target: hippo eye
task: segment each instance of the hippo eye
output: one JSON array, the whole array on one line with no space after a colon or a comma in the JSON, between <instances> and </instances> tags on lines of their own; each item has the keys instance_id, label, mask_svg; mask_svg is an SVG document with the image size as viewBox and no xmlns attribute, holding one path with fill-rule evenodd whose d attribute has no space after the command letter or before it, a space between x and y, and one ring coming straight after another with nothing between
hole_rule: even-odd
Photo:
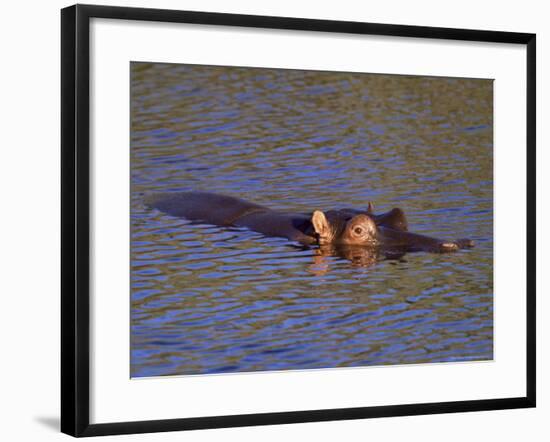
<instances>
[{"instance_id":1,"label":"hippo eye","mask_svg":"<svg viewBox=\"0 0 550 442\"><path fill-rule=\"evenodd\" d=\"M357 235L361 235L363 233L363 229L361 227L357 227L354 229L354 233Z\"/></svg>"}]
</instances>

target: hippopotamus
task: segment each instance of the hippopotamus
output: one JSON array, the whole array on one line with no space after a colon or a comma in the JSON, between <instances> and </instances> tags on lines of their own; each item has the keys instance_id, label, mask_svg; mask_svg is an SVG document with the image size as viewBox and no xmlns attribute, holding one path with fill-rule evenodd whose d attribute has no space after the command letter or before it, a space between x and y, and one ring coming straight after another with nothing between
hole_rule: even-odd
<instances>
[{"instance_id":1,"label":"hippopotamus","mask_svg":"<svg viewBox=\"0 0 550 442\"><path fill-rule=\"evenodd\" d=\"M444 240L410 232L405 213L399 208L395 208L385 213L375 215L373 203L369 202L365 210L349 208L325 211L315 210L310 214L277 211L236 197L206 192L179 192L155 194L146 197L146 204L167 214L193 221L198 221L219 226L229 226L244 227L268 236L284 237L308 246L315 245L323 247L354 247L381 248L404 252L423 251L444 253L474 246L470 239Z\"/></svg>"}]
</instances>

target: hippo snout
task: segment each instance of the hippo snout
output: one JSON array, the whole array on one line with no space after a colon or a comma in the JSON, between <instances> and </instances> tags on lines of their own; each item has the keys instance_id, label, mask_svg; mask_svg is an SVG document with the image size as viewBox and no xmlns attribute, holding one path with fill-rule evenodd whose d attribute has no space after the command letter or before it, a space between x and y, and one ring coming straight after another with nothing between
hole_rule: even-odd
<instances>
[{"instance_id":1,"label":"hippo snout","mask_svg":"<svg viewBox=\"0 0 550 442\"><path fill-rule=\"evenodd\" d=\"M465 238L463 238L455 241L459 248L463 249L464 248L471 248L475 246L475 242L473 240Z\"/></svg>"},{"instance_id":2,"label":"hippo snout","mask_svg":"<svg viewBox=\"0 0 550 442\"><path fill-rule=\"evenodd\" d=\"M458 240L450 242L444 242L439 244L440 251L443 252L452 252L461 249L474 247L474 241L469 239L458 239Z\"/></svg>"},{"instance_id":3,"label":"hippo snout","mask_svg":"<svg viewBox=\"0 0 550 442\"><path fill-rule=\"evenodd\" d=\"M454 251L459 250L459 247L457 243L453 242L444 242L439 245L441 253L442 252L450 252Z\"/></svg>"}]
</instances>

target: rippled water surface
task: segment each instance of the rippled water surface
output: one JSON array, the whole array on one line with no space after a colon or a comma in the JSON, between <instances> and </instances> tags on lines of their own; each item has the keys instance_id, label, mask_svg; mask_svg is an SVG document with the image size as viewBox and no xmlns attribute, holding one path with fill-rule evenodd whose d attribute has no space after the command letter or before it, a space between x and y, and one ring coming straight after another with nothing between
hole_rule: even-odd
<instances>
[{"instance_id":1,"label":"rippled water surface","mask_svg":"<svg viewBox=\"0 0 550 442\"><path fill-rule=\"evenodd\" d=\"M482 360L493 358L492 201L492 82L488 80L458 79L164 64L132 63L131 194L131 372L134 377L148 376ZM237 196L272 208L307 213L344 207L364 208L371 199L379 212L400 206L407 214L411 231L449 239L467 237L475 240L477 247L450 254L415 253L369 265L340 256L324 256L315 248L308 249L281 238L269 238L243 228L226 228L188 222L146 207L143 196L156 192L192 191L211 191Z\"/></svg>"}]
</instances>

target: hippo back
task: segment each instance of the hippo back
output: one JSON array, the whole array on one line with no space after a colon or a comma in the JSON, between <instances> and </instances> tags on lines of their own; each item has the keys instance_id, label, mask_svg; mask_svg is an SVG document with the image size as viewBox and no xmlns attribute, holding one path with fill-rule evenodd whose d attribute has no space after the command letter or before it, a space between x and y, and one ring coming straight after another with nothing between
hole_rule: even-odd
<instances>
[{"instance_id":1,"label":"hippo back","mask_svg":"<svg viewBox=\"0 0 550 442\"><path fill-rule=\"evenodd\" d=\"M262 206L248 202L238 198L217 194L205 192L174 192L172 193L160 193L152 194L146 197L145 201L148 206L152 207L172 216L181 217L193 221L201 221L210 224L223 226L232 224L234 220L249 212L263 209L270 210Z\"/></svg>"}]
</instances>

